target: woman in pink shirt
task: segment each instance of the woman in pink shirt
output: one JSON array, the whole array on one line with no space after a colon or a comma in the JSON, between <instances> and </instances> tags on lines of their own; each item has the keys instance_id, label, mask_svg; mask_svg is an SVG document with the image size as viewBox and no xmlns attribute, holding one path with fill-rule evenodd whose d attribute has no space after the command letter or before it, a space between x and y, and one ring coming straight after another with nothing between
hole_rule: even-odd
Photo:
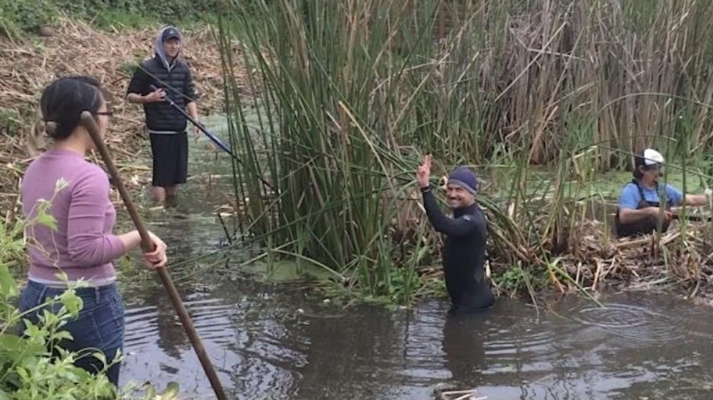
<instances>
[{"instance_id":1,"label":"woman in pink shirt","mask_svg":"<svg viewBox=\"0 0 713 400\"><path fill-rule=\"evenodd\" d=\"M141 239L137 230L120 235L112 234L117 213L110 199L110 184L108 176L100 167L85 160L86 151L94 149L93 141L81 123L80 115L85 110L93 113L102 137L106 134L111 113L108 109L105 93L96 79L81 76L61 78L53 82L42 92L41 111L46 128L46 133L53 142L51 148L31 163L24 176L21 190L23 213L28 220L35 217L40 202L52 200L48 211L56 220L56 230L35 223L26 230L29 245L30 264L27 284L20 297L20 311L25 312L42 304L46 299L62 294L66 289L66 283L57 278L57 274L63 271L71 282L85 280L91 287L78 289L78 294L83 300L83 307L77 319L72 320L63 327L73 336L73 341L63 341L60 346L72 351L87 349L91 351L101 350L109 363L122 348L125 328L123 299L117 288L114 262L123 255L140 247ZM160 268L166 265L166 244L151 233L156 248L153 252L145 253L146 266L150 268ZM104 365L89 353L77 360L77 365L93 373L103 369ZM119 363L108 369L107 375L110 381L118 387ZM38 311L27 316L33 323L38 324ZM56 312L62 305L56 305L52 311ZM64 187L56 193L57 187Z\"/></svg>"}]
</instances>

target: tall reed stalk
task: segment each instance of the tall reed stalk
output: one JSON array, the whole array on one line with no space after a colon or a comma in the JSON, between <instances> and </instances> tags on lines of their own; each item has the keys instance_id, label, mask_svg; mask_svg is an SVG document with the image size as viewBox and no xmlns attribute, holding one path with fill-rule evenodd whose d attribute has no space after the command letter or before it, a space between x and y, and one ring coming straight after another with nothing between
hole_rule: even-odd
<instances>
[{"instance_id":1,"label":"tall reed stalk","mask_svg":"<svg viewBox=\"0 0 713 400\"><path fill-rule=\"evenodd\" d=\"M509 261L545 266L556 283L563 276L550 268L558 263L552 258L572 247L572 229L577 221L567 209L566 199L580 195L594 172L629 165L631 153L653 144L673 159L700 154L711 142L710 102L713 96L712 54L713 2L702 0L538 0L462 1L420 0L255 0L228 5L220 30L232 146L238 149L243 162L235 163L235 203L244 205L245 228L291 253L352 276L375 293L391 290L382 283L398 275L411 279L417 267L431 262L439 238L428 234L413 173L424 152L432 153L438 164L436 174L444 174L456 164L473 164L487 177L485 166L506 164L507 180L498 179L498 200L483 193L478 200L488 211L495 252ZM260 126L247 126L235 74L236 55L244 57ZM551 165L545 190L534 188L533 165ZM548 194L539 200L552 208L546 213L526 207L535 191ZM236 34L242 39L238 52L228 39ZM274 191L260 182L261 176L273 182ZM565 186L574 177L580 182Z\"/></svg>"}]
</instances>

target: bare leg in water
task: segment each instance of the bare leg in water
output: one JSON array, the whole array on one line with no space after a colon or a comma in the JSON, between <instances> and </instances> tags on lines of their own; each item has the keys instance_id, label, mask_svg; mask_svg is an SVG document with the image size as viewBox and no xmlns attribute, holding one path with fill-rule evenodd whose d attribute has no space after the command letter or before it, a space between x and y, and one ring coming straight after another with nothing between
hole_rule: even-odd
<instances>
[{"instance_id":1,"label":"bare leg in water","mask_svg":"<svg viewBox=\"0 0 713 400\"><path fill-rule=\"evenodd\" d=\"M166 207L175 207L177 204L177 193L176 187L153 187L153 195L154 199L158 204L162 204Z\"/></svg>"}]
</instances>

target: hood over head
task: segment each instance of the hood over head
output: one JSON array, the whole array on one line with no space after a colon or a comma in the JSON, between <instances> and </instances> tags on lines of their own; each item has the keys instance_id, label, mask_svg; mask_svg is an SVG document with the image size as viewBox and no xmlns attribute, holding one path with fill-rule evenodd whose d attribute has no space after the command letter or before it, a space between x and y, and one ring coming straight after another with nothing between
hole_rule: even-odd
<instances>
[{"instance_id":1,"label":"hood over head","mask_svg":"<svg viewBox=\"0 0 713 400\"><path fill-rule=\"evenodd\" d=\"M169 71L172 69L175 64L175 59L169 60L165 52L163 43L167 40L171 38L177 38L181 41L183 40L182 36L180 32L176 27L169 25L159 30L156 37L154 44L154 52L161 61L165 68Z\"/></svg>"}]
</instances>

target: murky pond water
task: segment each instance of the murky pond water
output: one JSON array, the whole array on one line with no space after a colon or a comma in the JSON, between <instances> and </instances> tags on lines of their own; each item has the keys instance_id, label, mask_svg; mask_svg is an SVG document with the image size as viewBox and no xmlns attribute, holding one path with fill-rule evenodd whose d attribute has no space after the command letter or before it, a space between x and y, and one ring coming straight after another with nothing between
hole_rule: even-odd
<instances>
[{"instance_id":1,"label":"murky pond water","mask_svg":"<svg viewBox=\"0 0 713 400\"><path fill-rule=\"evenodd\" d=\"M431 301L420 305L416 311L389 312L371 307L349 309L343 313L307 303L299 288L276 289L232 280L207 291L184 291L183 297L226 388L242 399L274 398L289 399L429 399L435 386L446 383L462 388L478 388L478 394L491 399L630 399L634 398L707 399L710 395L713 325L706 310L697 309L684 302L622 296L605 299L606 310L582 301L565 301L553 307L553 311L540 313L522 303L502 300L486 315L463 318L447 317L445 302ZM164 293L158 287L138 293L127 291L127 353L124 378L157 382L180 381L185 393L211 396L209 385Z\"/></svg>"},{"instance_id":2,"label":"murky pond water","mask_svg":"<svg viewBox=\"0 0 713 400\"><path fill-rule=\"evenodd\" d=\"M494 309L482 315L456 318L446 316L447 302L439 300L426 301L413 310L390 311L368 306L339 310L309 298L301 284L269 285L224 272L224 266L209 257L170 269L191 316L225 388L236 399L433 399L433 388L445 384L461 389L477 388L477 395L492 400L519 399L713 399L713 320L711 311L681 300L641 295L612 295L601 298L606 309L572 296L539 309L518 301L500 299ZM149 381L161 387L172 380L180 383L184 397L213 398L211 387L160 282L148 273L127 271L123 279L123 291L127 307L126 357L121 381ZM157 212L149 228L165 238L171 249L172 263L219 250L223 230L210 212L222 199L206 190L198 177L185 186L182 207L191 214L182 220ZM209 154L198 152L193 157L207 165L216 165Z\"/></svg>"}]
</instances>

